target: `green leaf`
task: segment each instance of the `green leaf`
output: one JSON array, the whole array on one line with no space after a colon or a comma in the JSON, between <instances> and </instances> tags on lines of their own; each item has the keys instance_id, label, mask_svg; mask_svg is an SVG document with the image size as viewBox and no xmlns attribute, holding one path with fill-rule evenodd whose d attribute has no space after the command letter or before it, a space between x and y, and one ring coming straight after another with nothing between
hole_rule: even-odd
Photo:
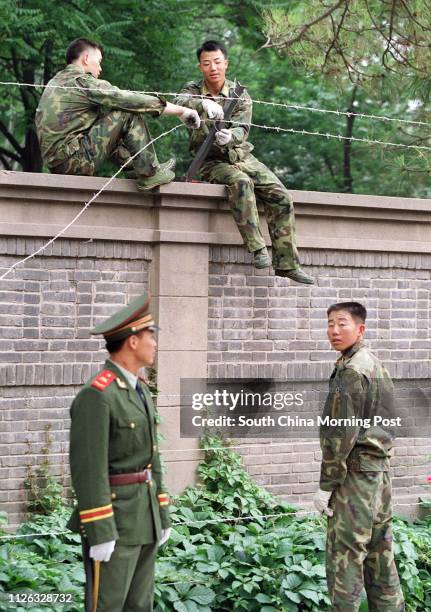
<instances>
[{"instance_id":1,"label":"green leaf","mask_svg":"<svg viewBox=\"0 0 431 612\"><path fill-rule=\"evenodd\" d=\"M178 612L188 612L187 606L182 601L176 600L178 601L174 601L173 604L174 609Z\"/></svg>"},{"instance_id":2,"label":"green leaf","mask_svg":"<svg viewBox=\"0 0 431 612\"><path fill-rule=\"evenodd\" d=\"M293 602L296 603L300 603L301 601L301 599L298 594L292 591L288 590L287 590L285 591L284 592L285 596Z\"/></svg>"},{"instance_id":3,"label":"green leaf","mask_svg":"<svg viewBox=\"0 0 431 612\"><path fill-rule=\"evenodd\" d=\"M294 573L289 573L283 580L283 586L288 589L292 590L297 588L298 586L302 584L303 580L302 579L299 575Z\"/></svg>"},{"instance_id":4,"label":"green leaf","mask_svg":"<svg viewBox=\"0 0 431 612\"><path fill-rule=\"evenodd\" d=\"M258 593L255 597L256 600L261 603L270 603L274 600L267 595L263 593Z\"/></svg>"},{"instance_id":5,"label":"green leaf","mask_svg":"<svg viewBox=\"0 0 431 612\"><path fill-rule=\"evenodd\" d=\"M188 594L189 599L192 599L198 603L203 605L207 605L211 603L215 598L215 594L213 590L209 588L202 586L194 586Z\"/></svg>"},{"instance_id":6,"label":"green leaf","mask_svg":"<svg viewBox=\"0 0 431 612\"><path fill-rule=\"evenodd\" d=\"M319 603L320 599L316 592L308 589L302 589L298 592L303 596L317 604Z\"/></svg>"}]
</instances>

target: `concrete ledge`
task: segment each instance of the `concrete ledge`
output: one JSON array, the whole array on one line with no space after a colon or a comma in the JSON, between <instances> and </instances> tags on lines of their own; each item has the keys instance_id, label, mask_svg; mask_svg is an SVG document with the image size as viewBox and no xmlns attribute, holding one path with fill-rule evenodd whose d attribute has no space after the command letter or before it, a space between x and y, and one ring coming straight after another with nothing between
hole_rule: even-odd
<instances>
[{"instance_id":1,"label":"concrete ledge","mask_svg":"<svg viewBox=\"0 0 431 612\"><path fill-rule=\"evenodd\" d=\"M64 236L84 240L108 238L117 241L132 241L151 244L164 243L187 243L217 245L241 245L241 239L231 216L224 186L201 183L175 182L161 187L151 194L138 193L133 180L114 179ZM314 249L431 253L431 200L303 191L292 191L295 207L299 247ZM78 214L86 202L105 185L108 179L102 178L0 171L0 218L5 219L0 224L0 234L4 236L53 237ZM269 242L266 226L262 217L262 226Z\"/></svg>"}]
</instances>

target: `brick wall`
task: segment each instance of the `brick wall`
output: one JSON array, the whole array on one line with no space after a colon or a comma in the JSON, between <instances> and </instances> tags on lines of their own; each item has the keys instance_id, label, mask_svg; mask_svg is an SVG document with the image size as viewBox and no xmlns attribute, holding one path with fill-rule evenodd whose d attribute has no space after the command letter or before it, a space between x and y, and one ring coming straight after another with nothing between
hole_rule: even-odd
<instances>
[{"instance_id":1,"label":"brick wall","mask_svg":"<svg viewBox=\"0 0 431 612\"><path fill-rule=\"evenodd\" d=\"M45 427L49 426L53 440L49 447L49 460L52 472L60 477L65 484L69 483L67 461L70 402L79 388L99 367L106 357L103 340L89 337L89 331L98 320L111 314L113 309L145 291L148 285L148 269L151 258L151 248L143 245L100 241L86 242L62 239L58 241L40 257L33 258L2 281L0 297L0 323L2 330L0 342L0 385L1 389L0 412L0 507L9 513L10 523L15 523L21 516L26 495L23 485L28 465L36 466L43 458L43 449L46 445ZM8 253L0 258L0 269L5 269L40 246L42 241L10 238L0 240L1 253Z\"/></svg>"},{"instance_id":2,"label":"brick wall","mask_svg":"<svg viewBox=\"0 0 431 612\"><path fill-rule=\"evenodd\" d=\"M179 398L181 378L218 377L327 380L334 358L325 338L325 308L335 300L358 299L366 302L369 309L368 337L373 348L387 364L398 387L411 403L411 385L429 385L431 337L429 316L431 200L307 192L294 192L297 223L303 262L318 279L316 287L303 287L253 269L250 255L244 252L221 185L174 183L146 196L136 190L133 181L115 179L68 231L67 237L56 241L44 254L21 265L1 283L0 292L0 508L9 512L12 524L19 519L25 493L23 486L27 463L37 464L43 458L46 425L51 427L53 440L48 452L52 470L67 482L68 409L75 392L105 358L103 343L87 334L97 321L151 286L155 315L161 323L158 354L159 400L167 442L168 482L175 493L191 482L200 454L193 440L179 438ZM0 172L0 270L38 248L47 237L54 236L106 182L103 178ZM272 491L305 505L317 480L319 451L315 441L279 440L241 442L249 472ZM415 509L424 473L429 469L429 440L398 440L393 466L398 499L410 500Z\"/></svg>"},{"instance_id":3,"label":"brick wall","mask_svg":"<svg viewBox=\"0 0 431 612\"><path fill-rule=\"evenodd\" d=\"M241 248L212 247L210 256L208 374L210 378L272 378L280 380L302 380L327 381L337 354L330 349L326 336L326 309L332 302L358 300L367 306L368 314L366 338L370 347L385 364L393 377L399 401L410 408L416 387L424 388L430 399L430 383L431 321L430 317L431 257L426 255L330 252L315 250L302 251L301 256L307 270L315 277L317 284L312 287L305 287L252 268L250 255ZM318 482L321 455L318 442L311 440L274 440L239 440L250 475L269 490L292 503L308 506ZM431 440L399 438L396 442L392 464L395 498L398 503L397 511L409 513L417 508L418 497L426 494L425 477L431 473Z\"/></svg>"}]
</instances>

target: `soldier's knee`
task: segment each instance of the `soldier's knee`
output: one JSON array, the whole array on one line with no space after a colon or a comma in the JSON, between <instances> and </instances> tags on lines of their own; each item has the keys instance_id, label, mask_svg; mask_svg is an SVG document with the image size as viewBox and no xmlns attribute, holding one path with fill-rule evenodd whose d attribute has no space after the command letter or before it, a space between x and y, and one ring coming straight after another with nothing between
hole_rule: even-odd
<instances>
[{"instance_id":1,"label":"soldier's knee","mask_svg":"<svg viewBox=\"0 0 431 612\"><path fill-rule=\"evenodd\" d=\"M237 188L238 192L240 195L248 193L253 192L254 188L253 182L251 178L246 176L245 177L241 177L237 182Z\"/></svg>"}]
</instances>

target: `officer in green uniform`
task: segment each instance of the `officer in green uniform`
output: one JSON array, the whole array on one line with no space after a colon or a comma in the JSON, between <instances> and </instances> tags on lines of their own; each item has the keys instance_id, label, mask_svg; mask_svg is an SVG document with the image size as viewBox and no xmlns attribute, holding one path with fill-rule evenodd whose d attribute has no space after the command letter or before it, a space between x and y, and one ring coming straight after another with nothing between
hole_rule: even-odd
<instances>
[{"instance_id":1,"label":"officer in green uniform","mask_svg":"<svg viewBox=\"0 0 431 612\"><path fill-rule=\"evenodd\" d=\"M226 127L217 132L214 143L201 169L202 177L210 182L223 184L227 186L231 209L246 248L253 253L255 268L274 267L276 275L287 277L299 283L313 284L313 279L301 269L296 244L293 201L290 194L275 174L251 154L254 147L248 140L252 111L252 102L248 92L244 90ZM202 118L201 128L190 133L190 151L194 156L215 121L224 118L222 105L234 86L233 82L226 79L225 74L228 66L227 51L223 44L217 41L207 41L197 50L198 66L203 75L203 80L188 83L176 99L177 103L197 110ZM265 241L260 229L256 198L263 204L272 244L272 262L265 245Z\"/></svg>"},{"instance_id":2,"label":"officer in green uniform","mask_svg":"<svg viewBox=\"0 0 431 612\"><path fill-rule=\"evenodd\" d=\"M87 382L74 399L71 409L70 464L73 487L77 498L77 505L69 522L70 529L82 533L84 558L89 556L94 566L88 582L93 579L92 589L87 583L86 601L93 597L94 605L85 607L96 612L150 612L153 608L154 568L157 548L168 539L170 530L169 500L163 481L157 439L156 416L149 388L138 376L140 367L152 365L155 356L156 344L154 337L155 324L149 310L149 297L143 294L93 330L92 334L103 334L110 357L97 375ZM100 577L100 591L96 584Z\"/></svg>"},{"instance_id":3,"label":"officer in green uniform","mask_svg":"<svg viewBox=\"0 0 431 612\"><path fill-rule=\"evenodd\" d=\"M329 390L322 417L331 419L330 425L321 425L320 435L322 454L320 487L314 498L316 509L328 516L326 563L328 589L334 612L355 612L359 610L362 590L365 586L370 612L401 612L405 610L404 600L394 559L392 532L392 497L389 471L390 453L393 443L393 433L380 425L380 418L392 418L394 410L393 385L386 369L363 343L366 315L366 308L355 301L331 305L328 311L328 338L333 348L341 353L330 379Z\"/></svg>"},{"instance_id":4,"label":"officer in green uniform","mask_svg":"<svg viewBox=\"0 0 431 612\"><path fill-rule=\"evenodd\" d=\"M173 180L175 161L171 160L160 166L152 144L142 151L140 150L151 141L151 137L144 119L144 113L154 116L165 115L175 115L191 129L199 127L199 116L195 111L166 102L163 98L119 89L108 82L98 78L101 72L102 47L91 40L81 38L73 41L69 46L66 53L67 66L50 80L40 100L36 115L36 126L43 159L53 173L68 174L93 175L104 161L110 158L120 166L134 156L127 168L137 180L138 189L145 191Z\"/></svg>"}]
</instances>

